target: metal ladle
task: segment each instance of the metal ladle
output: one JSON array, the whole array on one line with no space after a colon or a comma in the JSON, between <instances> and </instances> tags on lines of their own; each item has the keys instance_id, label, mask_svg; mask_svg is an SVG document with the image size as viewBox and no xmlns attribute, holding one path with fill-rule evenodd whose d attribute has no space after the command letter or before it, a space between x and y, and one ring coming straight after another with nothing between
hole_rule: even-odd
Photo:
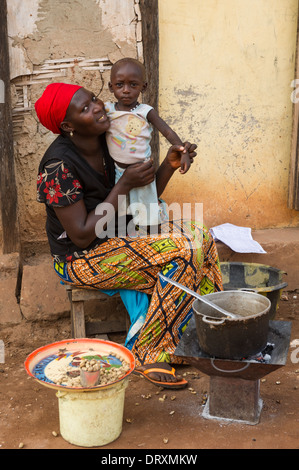
<instances>
[{"instance_id":1,"label":"metal ladle","mask_svg":"<svg viewBox=\"0 0 299 470\"><path fill-rule=\"evenodd\" d=\"M234 319L240 318L240 315L235 314L227 311L223 309L217 305L206 299L205 300L205 296L202 296L194 291L193 291L185 286L171 279L166 277L159 273L160 278L167 282L168 282L183 290L211 307L224 315Z\"/></svg>"}]
</instances>

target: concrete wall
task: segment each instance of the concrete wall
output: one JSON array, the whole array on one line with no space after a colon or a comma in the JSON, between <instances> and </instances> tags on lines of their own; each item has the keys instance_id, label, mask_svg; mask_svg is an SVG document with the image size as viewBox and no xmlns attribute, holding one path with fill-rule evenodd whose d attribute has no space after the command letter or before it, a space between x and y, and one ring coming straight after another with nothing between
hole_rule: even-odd
<instances>
[{"instance_id":1,"label":"concrete wall","mask_svg":"<svg viewBox=\"0 0 299 470\"><path fill-rule=\"evenodd\" d=\"M78 0L8 0L8 29L10 45L10 70L12 89L13 109L14 141L21 241L23 245L47 240L44 228L45 212L43 205L36 203L36 179L38 164L45 150L55 137L38 123L34 108L34 104L45 88L52 81L81 84L96 93L101 93L102 99L112 98L107 88L111 64L121 57L128 56L143 59L139 0Z\"/></svg>"},{"instance_id":2,"label":"concrete wall","mask_svg":"<svg viewBox=\"0 0 299 470\"><path fill-rule=\"evenodd\" d=\"M226 222L258 228L299 226L299 212L287 209L292 123L291 82L294 76L298 6L298 0L159 0L160 51L160 113L182 137L198 143L198 158L191 171L184 176L178 174L163 196L170 202L175 200L204 202L204 221L209 227ZM162 141L162 155L167 147Z\"/></svg>"}]
</instances>

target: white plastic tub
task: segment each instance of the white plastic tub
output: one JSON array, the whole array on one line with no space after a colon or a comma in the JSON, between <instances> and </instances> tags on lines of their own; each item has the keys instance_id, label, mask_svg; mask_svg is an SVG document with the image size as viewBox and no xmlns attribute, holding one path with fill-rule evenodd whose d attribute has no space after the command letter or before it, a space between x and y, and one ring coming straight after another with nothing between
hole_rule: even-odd
<instances>
[{"instance_id":1,"label":"white plastic tub","mask_svg":"<svg viewBox=\"0 0 299 470\"><path fill-rule=\"evenodd\" d=\"M122 431L125 391L129 380L125 379L101 390L77 392L57 391L56 396L58 397L59 409L60 435L70 443L78 446L89 447L102 446L108 444L118 438Z\"/></svg>"}]
</instances>

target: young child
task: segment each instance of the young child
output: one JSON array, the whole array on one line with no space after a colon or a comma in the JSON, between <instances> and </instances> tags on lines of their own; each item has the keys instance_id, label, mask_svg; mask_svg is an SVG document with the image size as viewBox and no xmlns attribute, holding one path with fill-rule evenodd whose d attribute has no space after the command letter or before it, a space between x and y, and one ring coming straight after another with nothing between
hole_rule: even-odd
<instances>
[{"instance_id":1,"label":"young child","mask_svg":"<svg viewBox=\"0 0 299 470\"><path fill-rule=\"evenodd\" d=\"M150 141L153 127L157 128L171 144L183 146L181 139L177 135L158 114L151 106L138 102L139 95L145 91L147 86L144 66L137 60L130 58L124 58L116 62L111 69L109 88L116 98L117 103L105 102L106 111L110 121L110 127L106 133L107 143L111 157L115 160L116 176L116 183L129 164L150 160L151 152ZM126 212L128 207L134 218L134 223L141 227L158 226L161 221L161 216L155 182L150 185L133 189L123 207L119 207L119 212L122 216ZM188 152L184 150L182 153L180 173L185 174L190 167L190 158Z\"/></svg>"}]
</instances>

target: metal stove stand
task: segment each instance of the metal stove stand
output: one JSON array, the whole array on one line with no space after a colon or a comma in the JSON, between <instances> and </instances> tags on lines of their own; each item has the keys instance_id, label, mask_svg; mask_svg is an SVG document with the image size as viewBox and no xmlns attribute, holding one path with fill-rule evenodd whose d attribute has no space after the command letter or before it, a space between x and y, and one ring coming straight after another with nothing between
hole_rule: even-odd
<instances>
[{"instance_id":1,"label":"metal stove stand","mask_svg":"<svg viewBox=\"0 0 299 470\"><path fill-rule=\"evenodd\" d=\"M254 359L230 360L218 359L210 356L201 350L198 340L194 317L189 323L174 354L183 359L210 377L210 387L208 399L201 416L208 419L229 420L254 425L259 423L263 403L260 397L260 379L277 369L285 365L290 344L291 328L291 322L277 321L269 321L268 343L273 344L273 349L271 353L271 357L268 362L259 362Z\"/></svg>"}]
</instances>

